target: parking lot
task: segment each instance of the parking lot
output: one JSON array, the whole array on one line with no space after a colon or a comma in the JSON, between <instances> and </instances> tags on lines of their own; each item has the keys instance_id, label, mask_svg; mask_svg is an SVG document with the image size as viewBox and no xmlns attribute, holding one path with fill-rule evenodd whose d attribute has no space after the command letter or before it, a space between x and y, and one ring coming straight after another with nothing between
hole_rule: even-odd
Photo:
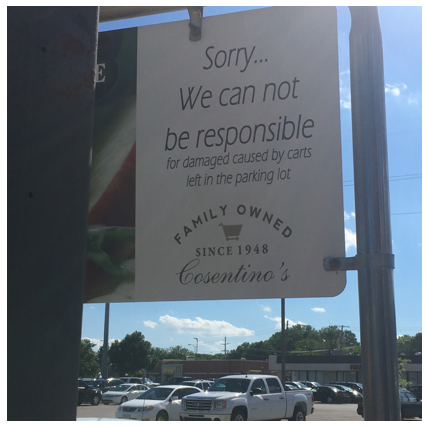
<instances>
[{"instance_id":1,"label":"parking lot","mask_svg":"<svg viewBox=\"0 0 427 427\"><path fill-rule=\"evenodd\" d=\"M314 406L315 408L314 414L307 416L307 421L361 421L364 419L356 413L357 404L331 404L316 402ZM93 418L115 418L115 412L118 406L114 404L106 405L101 404L98 406L92 406L88 404L83 404L77 408L77 418L84 418L88 417Z\"/></svg>"}]
</instances>

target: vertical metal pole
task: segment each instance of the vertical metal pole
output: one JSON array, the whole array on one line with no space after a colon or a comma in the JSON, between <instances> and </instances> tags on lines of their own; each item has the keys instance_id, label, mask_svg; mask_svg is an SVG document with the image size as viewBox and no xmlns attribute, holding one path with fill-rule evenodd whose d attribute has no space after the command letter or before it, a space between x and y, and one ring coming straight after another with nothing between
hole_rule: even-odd
<instances>
[{"instance_id":1,"label":"vertical metal pole","mask_svg":"<svg viewBox=\"0 0 427 427\"><path fill-rule=\"evenodd\" d=\"M392 266L374 265L371 261L376 255L391 254L392 250L388 174L385 103L382 40L377 7L350 7L352 22L350 37L350 59L354 168L357 240L357 255L366 260L358 269L360 318L364 396L364 417L366 421L377 420L400 420L400 408L398 374L398 363L393 274Z\"/></svg>"},{"instance_id":2,"label":"vertical metal pole","mask_svg":"<svg viewBox=\"0 0 427 427\"><path fill-rule=\"evenodd\" d=\"M22 395L22 384L38 389L24 405L17 399L10 397L7 402L7 416L9 421L70 421L76 419L77 397L77 380L79 371L85 254L89 197L90 155L92 144L95 89L95 72L98 26L98 7L9 6L7 10L7 65L8 69L7 84L8 108L7 115L8 149L7 186L8 208L8 308L8 396Z\"/></svg>"},{"instance_id":3,"label":"vertical metal pole","mask_svg":"<svg viewBox=\"0 0 427 427\"><path fill-rule=\"evenodd\" d=\"M281 300L281 346L282 374L282 382L283 386L285 385L286 377L286 372L285 374L286 369L285 360L286 345L285 326L285 300L283 297Z\"/></svg>"},{"instance_id":4,"label":"vertical metal pole","mask_svg":"<svg viewBox=\"0 0 427 427\"><path fill-rule=\"evenodd\" d=\"M109 344L108 346L109 334L109 319L110 307L110 303L106 303L105 306L105 311L104 332L103 350L102 367L102 378L107 380L108 376L108 352Z\"/></svg>"}]
</instances>

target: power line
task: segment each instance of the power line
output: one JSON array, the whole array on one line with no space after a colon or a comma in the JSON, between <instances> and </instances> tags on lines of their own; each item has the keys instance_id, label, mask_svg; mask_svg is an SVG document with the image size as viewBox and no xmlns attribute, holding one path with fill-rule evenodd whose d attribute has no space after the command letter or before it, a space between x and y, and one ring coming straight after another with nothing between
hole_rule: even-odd
<instances>
[{"instance_id":1,"label":"power line","mask_svg":"<svg viewBox=\"0 0 427 427\"><path fill-rule=\"evenodd\" d=\"M414 179L418 179L422 178L422 173L418 173L416 174L412 174L400 175L390 176L389 178L389 182L396 181L407 180ZM343 181L343 186L353 186L354 184L354 180L347 180Z\"/></svg>"}]
</instances>

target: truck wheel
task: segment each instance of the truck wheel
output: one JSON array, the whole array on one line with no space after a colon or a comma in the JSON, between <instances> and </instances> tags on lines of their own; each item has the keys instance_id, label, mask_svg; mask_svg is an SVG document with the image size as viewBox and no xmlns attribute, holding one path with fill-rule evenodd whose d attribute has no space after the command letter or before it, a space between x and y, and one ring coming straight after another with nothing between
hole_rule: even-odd
<instances>
[{"instance_id":1,"label":"truck wheel","mask_svg":"<svg viewBox=\"0 0 427 427\"><path fill-rule=\"evenodd\" d=\"M290 421L304 421L306 420L306 416L304 411L301 407L297 407L294 409L294 413L293 415L290 419Z\"/></svg>"},{"instance_id":2,"label":"truck wheel","mask_svg":"<svg viewBox=\"0 0 427 427\"><path fill-rule=\"evenodd\" d=\"M242 410L239 409L233 412L231 417L231 421L246 421L247 419L245 412Z\"/></svg>"}]
</instances>

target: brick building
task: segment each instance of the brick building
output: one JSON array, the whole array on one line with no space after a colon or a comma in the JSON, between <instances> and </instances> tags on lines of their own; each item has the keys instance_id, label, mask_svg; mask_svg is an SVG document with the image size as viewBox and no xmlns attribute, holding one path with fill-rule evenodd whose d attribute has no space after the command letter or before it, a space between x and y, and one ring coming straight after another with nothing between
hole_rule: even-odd
<instances>
[{"instance_id":1,"label":"brick building","mask_svg":"<svg viewBox=\"0 0 427 427\"><path fill-rule=\"evenodd\" d=\"M216 379L226 375L236 374L257 373L269 374L269 360L249 360L241 359L235 360L231 359L225 360L198 360L190 359L188 360L167 360L159 361L155 368L149 372L149 377L155 381L163 383L168 381L171 377L187 376L196 379Z\"/></svg>"}]
</instances>

